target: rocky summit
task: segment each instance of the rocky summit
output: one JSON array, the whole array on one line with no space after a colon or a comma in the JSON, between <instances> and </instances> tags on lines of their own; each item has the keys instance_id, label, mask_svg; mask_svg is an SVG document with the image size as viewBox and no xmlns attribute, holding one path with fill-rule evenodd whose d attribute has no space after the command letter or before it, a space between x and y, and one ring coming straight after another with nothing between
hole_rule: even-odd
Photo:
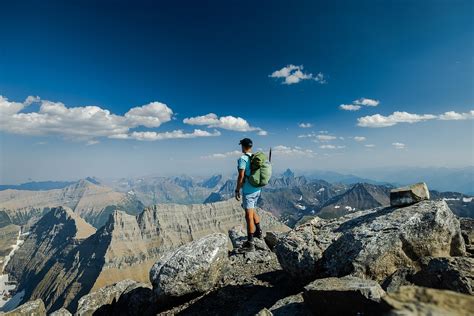
<instances>
[{"instance_id":1,"label":"rocky summit","mask_svg":"<svg viewBox=\"0 0 474 316\"><path fill-rule=\"evenodd\" d=\"M241 246L246 237L241 208L235 202L230 201L200 206L156 206L135 217L116 211L105 226L85 239L73 239L76 245L44 275L52 286L42 285L29 299L42 299L47 312L67 313L62 307L77 315L342 315L474 315L473 278L473 259L465 246L471 242L472 232L468 223L462 225L444 201L422 200L402 206L391 206L353 212L337 219L315 218L290 230L277 222L273 216L259 210L266 235L263 239L254 238L255 250L250 252L241 251ZM69 262L76 268L68 269L64 262ZM88 271L88 278L79 277Z\"/></svg>"}]
</instances>

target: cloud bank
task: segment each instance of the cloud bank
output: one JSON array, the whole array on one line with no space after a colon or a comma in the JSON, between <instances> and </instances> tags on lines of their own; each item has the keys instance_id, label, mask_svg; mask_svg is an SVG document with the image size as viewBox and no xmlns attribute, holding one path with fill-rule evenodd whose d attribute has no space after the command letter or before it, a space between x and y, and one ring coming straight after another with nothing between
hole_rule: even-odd
<instances>
[{"instance_id":1,"label":"cloud bank","mask_svg":"<svg viewBox=\"0 0 474 316\"><path fill-rule=\"evenodd\" d=\"M210 131L195 129L191 132L186 132L180 129L166 132L146 131L132 131L137 127L155 128L159 127L164 123L171 121L173 114L172 109L162 102L153 102L132 108L123 115L117 115L98 106L67 107L64 103L45 100L32 96L27 97L24 102L17 102L9 101L6 97L0 96L0 131L15 134L34 136L43 136L54 135L73 140L84 141L89 145L100 143L96 138L102 137L114 139L132 139L142 141L152 141L170 139L177 139L220 136L220 132L216 130ZM208 126L223 128L240 131L258 130L261 136L267 132L257 128L251 128L244 119L230 116L215 119L212 115L207 115ZM25 111L34 103L40 104L39 111Z\"/></svg>"},{"instance_id":2,"label":"cloud bank","mask_svg":"<svg viewBox=\"0 0 474 316\"><path fill-rule=\"evenodd\" d=\"M474 118L474 111L472 110L465 113L459 113L452 111L446 112L440 115L426 114L415 114L404 112L397 111L388 116L384 116L380 114L371 115L358 118L358 126L362 127L379 128L393 126L400 123L407 123L411 124L434 119L443 120L465 120Z\"/></svg>"}]
</instances>

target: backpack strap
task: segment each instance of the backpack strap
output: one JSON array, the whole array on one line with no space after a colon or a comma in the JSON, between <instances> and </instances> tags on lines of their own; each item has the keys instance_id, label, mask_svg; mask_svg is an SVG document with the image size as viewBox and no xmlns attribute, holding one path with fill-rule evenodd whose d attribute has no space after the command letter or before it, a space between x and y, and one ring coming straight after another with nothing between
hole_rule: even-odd
<instances>
[{"instance_id":1,"label":"backpack strap","mask_svg":"<svg viewBox=\"0 0 474 316\"><path fill-rule=\"evenodd\" d=\"M251 159L252 155L247 153L245 153L245 157L246 156L249 158L248 163L249 165L250 163L249 168L251 171ZM248 178L249 177L244 170L244 181L242 182L246 183L245 182Z\"/></svg>"}]
</instances>

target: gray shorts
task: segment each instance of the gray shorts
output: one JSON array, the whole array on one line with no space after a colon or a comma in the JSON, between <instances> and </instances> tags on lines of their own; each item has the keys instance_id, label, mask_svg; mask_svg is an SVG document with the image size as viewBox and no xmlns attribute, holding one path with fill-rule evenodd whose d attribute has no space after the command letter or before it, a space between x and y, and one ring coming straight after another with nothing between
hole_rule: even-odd
<instances>
[{"instance_id":1,"label":"gray shorts","mask_svg":"<svg viewBox=\"0 0 474 316\"><path fill-rule=\"evenodd\" d=\"M259 191L252 193L243 195L242 207L245 209L253 209L257 207L257 203L259 198L261 194L261 191Z\"/></svg>"}]
</instances>

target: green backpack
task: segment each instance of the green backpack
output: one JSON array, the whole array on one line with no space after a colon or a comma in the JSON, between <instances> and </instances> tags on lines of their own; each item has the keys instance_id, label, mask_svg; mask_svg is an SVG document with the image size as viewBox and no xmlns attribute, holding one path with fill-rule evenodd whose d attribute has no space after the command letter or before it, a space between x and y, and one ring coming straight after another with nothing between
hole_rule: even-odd
<instances>
[{"instance_id":1,"label":"green backpack","mask_svg":"<svg viewBox=\"0 0 474 316\"><path fill-rule=\"evenodd\" d=\"M262 187L268 184L271 177L272 172L272 168L271 163L267 158L267 156L262 152L257 152L251 156L247 154L248 158L249 156L251 175L246 177L251 185L255 187Z\"/></svg>"}]
</instances>

